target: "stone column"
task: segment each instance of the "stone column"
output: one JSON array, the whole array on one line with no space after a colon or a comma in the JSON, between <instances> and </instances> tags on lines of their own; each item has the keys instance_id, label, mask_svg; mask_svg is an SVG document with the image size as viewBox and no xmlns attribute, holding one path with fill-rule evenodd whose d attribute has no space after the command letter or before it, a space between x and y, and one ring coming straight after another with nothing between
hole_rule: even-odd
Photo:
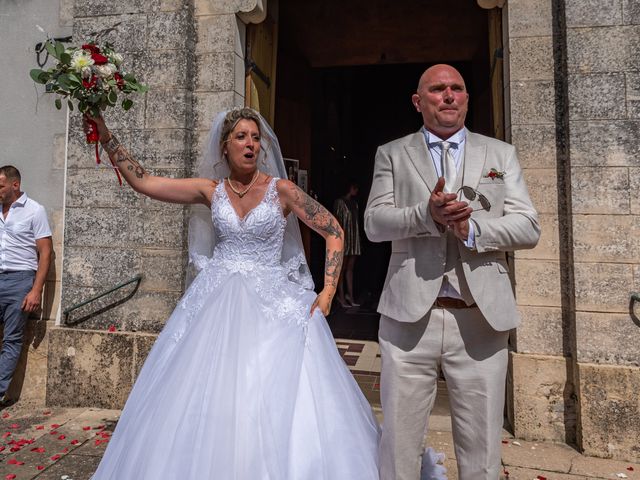
<instances>
[{"instance_id":1,"label":"stone column","mask_svg":"<svg viewBox=\"0 0 640 480\"><path fill-rule=\"evenodd\" d=\"M578 369L582 447L586 454L638 461L640 457L640 399L640 321L630 310L630 292L640 290L640 203L638 199L640 180L640 77L640 3L634 0L609 0L601 2L565 0L569 107L571 199L573 218L573 244L575 279L576 354Z\"/></svg>"},{"instance_id":2,"label":"stone column","mask_svg":"<svg viewBox=\"0 0 640 480\"><path fill-rule=\"evenodd\" d=\"M63 324L51 333L47 394L49 404L117 408L122 406L149 350L182 293L187 255L187 211L185 207L157 202L138 195L128 186L118 187L114 173L108 168L95 168L92 158L92 148L84 144L79 114L71 116L67 168L62 305L64 309L139 273L144 275L141 285L131 298L118 303L132 288L113 294L70 315L71 323L91 312L90 317L73 326ZM172 177L190 176L214 114L221 109L243 104L244 68L244 24L236 15L237 11L258 19L263 6L260 1L216 0L76 0L74 7L74 42L89 38L89 33L120 23L116 32L108 37L141 81L150 84L149 92L134 99L135 105L128 113L118 109L106 115L110 128L150 173ZM112 324L117 332L107 331Z\"/></svg>"},{"instance_id":3,"label":"stone column","mask_svg":"<svg viewBox=\"0 0 640 480\"><path fill-rule=\"evenodd\" d=\"M554 56L553 0L508 0L508 18L510 87L511 141L516 146L533 202L539 213L543 233L536 249L515 252L516 296L524 321L517 331L516 353L512 355L514 395L514 429L517 437L575 443L575 409L572 374L572 292L566 279L570 277L569 261L560 241L570 215L566 210L558 181L564 166L561 144L558 149L561 128L556 110L556 90Z\"/></svg>"},{"instance_id":4,"label":"stone column","mask_svg":"<svg viewBox=\"0 0 640 480\"><path fill-rule=\"evenodd\" d=\"M637 461L640 456L636 439L640 436L640 404L637 393L640 386L640 348L637 341L640 329L637 313L630 310L629 293L639 289L640 225L635 191L639 188L638 135L640 128L638 102L638 61L640 6L632 0L611 0L604 2L587 2L576 0L509 0L512 138L520 154L534 202L540 211L543 234L539 247L529 252L518 252L516 268L518 302L525 317L517 334L517 353L512 356L514 371L515 434L524 438L566 441L592 455Z\"/></svg>"}]
</instances>

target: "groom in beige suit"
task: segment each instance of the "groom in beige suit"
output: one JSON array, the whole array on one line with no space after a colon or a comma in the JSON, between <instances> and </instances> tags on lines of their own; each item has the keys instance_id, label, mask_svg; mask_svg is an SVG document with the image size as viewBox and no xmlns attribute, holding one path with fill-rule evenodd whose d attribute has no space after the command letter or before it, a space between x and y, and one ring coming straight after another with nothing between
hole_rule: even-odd
<instances>
[{"instance_id":1,"label":"groom in beige suit","mask_svg":"<svg viewBox=\"0 0 640 480\"><path fill-rule=\"evenodd\" d=\"M495 480L499 478L501 433L505 392L508 334L520 321L509 278L504 252L535 247L540 231L536 212L530 200L513 145L468 131L464 126L469 97L463 79L457 70L447 65L435 65L424 72L412 100L416 110L422 114L424 126L420 131L379 147L376 156L374 177L365 215L365 230L369 239L376 242L392 241L392 252L384 288L379 304L381 319L379 337L382 358L381 393L384 418L380 454L380 480L418 480L428 419L435 399L439 369L444 374L449 392L456 457L460 480Z\"/></svg>"}]
</instances>

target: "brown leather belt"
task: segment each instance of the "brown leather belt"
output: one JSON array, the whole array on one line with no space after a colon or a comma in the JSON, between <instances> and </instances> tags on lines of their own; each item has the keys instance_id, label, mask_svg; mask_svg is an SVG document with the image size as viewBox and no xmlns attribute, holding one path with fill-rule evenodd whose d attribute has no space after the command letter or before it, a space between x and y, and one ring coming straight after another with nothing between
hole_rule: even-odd
<instances>
[{"instance_id":1,"label":"brown leather belt","mask_svg":"<svg viewBox=\"0 0 640 480\"><path fill-rule=\"evenodd\" d=\"M435 302L434 306L441 308L466 309L471 308L475 308L478 306L474 303L470 305L467 305L464 300L448 297L438 297Z\"/></svg>"}]
</instances>

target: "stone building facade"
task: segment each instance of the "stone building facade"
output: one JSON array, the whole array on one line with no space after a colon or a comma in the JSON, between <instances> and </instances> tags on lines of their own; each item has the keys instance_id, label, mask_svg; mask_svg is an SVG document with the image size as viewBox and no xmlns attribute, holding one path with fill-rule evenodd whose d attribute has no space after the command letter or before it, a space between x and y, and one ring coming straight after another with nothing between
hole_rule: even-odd
<instances>
[{"instance_id":1,"label":"stone building facade","mask_svg":"<svg viewBox=\"0 0 640 480\"><path fill-rule=\"evenodd\" d=\"M532 198L539 211L544 234L537 249L516 253L512 273L523 324L512 336L508 413L516 436L528 439L551 440L573 444L590 455L640 461L640 433L640 308L633 303L631 293L640 290L640 143L640 0L510 0L494 2L502 25L503 56L504 134L517 148ZM141 273L144 277L137 290L122 288L122 297L106 297L104 313L89 315L81 308L48 324L43 350L48 348L46 401L54 405L121 407L150 348L184 289L183 271L186 265L186 209L141 198L129 189L118 187L112 171L91 167L77 116L71 116L66 141L64 196L64 227L62 260L57 277L62 283L61 311L98 292ZM91 32L120 22L114 44L133 62L131 68L152 87L128 114L114 113L107 117L115 132L150 171L176 177L189 176L215 111L246 103L247 84L245 64L247 29L264 21L268 12L277 20L276 0L61 0L61 11L70 16L74 37L83 38ZM33 382L42 381L42 368L33 372ZM117 332L108 332L109 325L117 325Z\"/></svg>"}]
</instances>

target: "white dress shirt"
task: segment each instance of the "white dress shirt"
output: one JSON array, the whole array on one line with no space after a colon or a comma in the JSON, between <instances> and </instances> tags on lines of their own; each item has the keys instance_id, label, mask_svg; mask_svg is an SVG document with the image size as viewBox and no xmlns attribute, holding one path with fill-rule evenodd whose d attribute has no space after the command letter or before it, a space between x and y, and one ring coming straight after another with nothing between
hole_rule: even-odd
<instances>
[{"instance_id":1,"label":"white dress shirt","mask_svg":"<svg viewBox=\"0 0 640 480\"><path fill-rule=\"evenodd\" d=\"M11 206L5 218L0 209L0 272L13 271L38 270L38 256L36 246L36 240L52 236L44 207L35 201L27 197L27 193L23 193Z\"/></svg>"},{"instance_id":2,"label":"white dress shirt","mask_svg":"<svg viewBox=\"0 0 640 480\"><path fill-rule=\"evenodd\" d=\"M466 128L463 128L445 141L452 143L449 151L454 159L456 170L459 174L464 156L464 152L466 140ZM434 164L438 177L442 177L444 174L442 169L441 152L441 145L438 143L444 141L423 127L422 130ZM469 221L469 233L467 239L464 243L470 249L475 248L475 233L473 221Z\"/></svg>"},{"instance_id":3,"label":"white dress shirt","mask_svg":"<svg viewBox=\"0 0 640 480\"><path fill-rule=\"evenodd\" d=\"M463 163L466 138L466 128L463 128L447 139L445 140L451 144L449 151L453 158L458 175ZM423 127L422 130L434 164L438 177L444 176L441 157L442 151L440 142L445 141ZM442 286L438 296L462 299L461 295L455 288L445 281ZM471 249L475 248L475 235L474 222L469 220L469 231L467 239L463 243L466 247Z\"/></svg>"}]
</instances>

